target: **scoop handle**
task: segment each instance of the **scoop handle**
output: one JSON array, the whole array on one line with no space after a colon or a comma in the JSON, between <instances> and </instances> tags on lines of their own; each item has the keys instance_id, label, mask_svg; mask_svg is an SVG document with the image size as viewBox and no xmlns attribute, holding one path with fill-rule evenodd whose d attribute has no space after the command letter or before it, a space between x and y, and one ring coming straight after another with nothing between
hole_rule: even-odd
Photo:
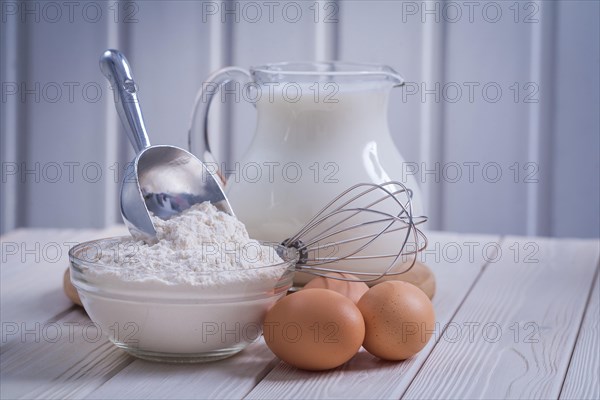
<instances>
[{"instance_id":1,"label":"scoop handle","mask_svg":"<svg viewBox=\"0 0 600 400\"><path fill-rule=\"evenodd\" d=\"M117 50L109 49L102 54L99 62L101 71L109 81L113 90L116 108L127 135L137 154L151 145L147 133L137 95L137 86L134 81L131 69L127 60L123 54Z\"/></svg>"}]
</instances>

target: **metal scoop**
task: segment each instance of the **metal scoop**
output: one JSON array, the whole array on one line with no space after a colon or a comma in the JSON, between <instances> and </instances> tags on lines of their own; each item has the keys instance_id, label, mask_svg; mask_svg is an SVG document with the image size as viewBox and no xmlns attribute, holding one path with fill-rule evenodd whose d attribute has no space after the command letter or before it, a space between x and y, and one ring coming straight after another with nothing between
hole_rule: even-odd
<instances>
[{"instance_id":1,"label":"metal scoop","mask_svg":"<svg viewBox=\"0 0 600 400\"><path fill-rule=\"evenodd\" d=\"M156 242L156 231L149 213L165 220L180 213L195 204L208 201L223 212L234 215L233 211L221 187L213 175L200 160L188 152L178 147L165 145L150 146L137 95L137 87L133 79L132 72L127 60L123 54L116 50L106 50L100 58L100 69L111 84L115 97L116 108L126 132L137 154L135 158L129 166L122 182L120 203L122 217L132 235L148 242Z\"/></svg>"}]
</instances>

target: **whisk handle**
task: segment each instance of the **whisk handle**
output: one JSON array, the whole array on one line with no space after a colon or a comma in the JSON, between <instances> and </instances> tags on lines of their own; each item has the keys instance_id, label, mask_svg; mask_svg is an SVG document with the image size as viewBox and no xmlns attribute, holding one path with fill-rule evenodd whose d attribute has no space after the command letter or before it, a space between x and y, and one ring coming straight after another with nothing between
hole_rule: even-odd
<instances>
[{"instance_id":1,"label":"whisk handle","mask_svg":"<svg viewBox=\"0 0 600 400\"><path fill-rule=\"evenodd\" d=\"M297 262L297 265L302 265L307 263L308 261L308 251L305 244L300 240L296 240L292 242L291 243L289 238L285 240L281 243L281 244L286 247L292 247L298 250L299 258Z\"/></svg>"}]
</instances>

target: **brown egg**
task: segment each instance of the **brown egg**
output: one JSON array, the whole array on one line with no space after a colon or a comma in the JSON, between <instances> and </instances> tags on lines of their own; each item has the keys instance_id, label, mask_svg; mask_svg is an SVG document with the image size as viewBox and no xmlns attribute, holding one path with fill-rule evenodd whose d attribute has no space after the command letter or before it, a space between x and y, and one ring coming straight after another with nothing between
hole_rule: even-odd
<instances>
[{"instance_id":1,"label":"brown egg","mask_svg":"<svg viewBox=\"0 0 600 400\"><path fill-rule=\"evenodd\" d=\"M387 281L370 288L357 304L364 318L366 330L363 346L369 353L386 360L404 360L419 352L426 344L431 336L435 327L435 318L433 306L430 300L424 292L412 284L400 281Z\"/></svg>"},{"instance_id":2,"label":"brown egg","mask_svg":"<svg viewBox=\"0 0 600 400\"><path fill-rule=\"evenodd\" d=\"M267 312L264 323L264 336L267 346L282 360L298 368L309 370L324 370L334 368L344 363L354 356L360 348L364 339L365 327L362 315L354 303L346 297L334 291L320 288L302 290L289 295L280 300Z\"/></svg>"},{"instance_id":3,"label":"brown egg","mask_svg":"<svg viewBox=\"0 0 600 400\"><path fill-rule=\"evenodd\" d=\"M353 282L337 279L322 277L317 277L308 282L304 287L304 289L315 288L322 288L332 290L341 294L353 301L356 304L362 296L369 289L366 283L362 282ZM349 279L358 280L356 276L346 273L330 273L326 276L338 276Z\"/></svg>"},{"instance_id":4,"label":"brown egg","mask_svg":"<svg viewBox=\"0 0 600 400\"><path fill-rule=\"evenodd\" d=\"M379 283L386 281L402 281L410 283L418 287L432 300L436 290L436 283L435 276L428 266L416 260L414 264L407 272L396 275L390 275L373 282L369 282L368 286L374 286ZM409 268L410 264L406 264L397 268L401 271Z\"/></svg>"},{"instance_id":5,"label":"brown egg","mask_svg":"<svg viewBox=\"0 0 600 400\"><path fill-rule=\"evenodd\" d=\"M70 278L70 270L71 269L67 268L63 276L63 288L65 293L70 300L77 305L82 306L82 304L78 293L76 289L72 284Z\"/></svg>"}]
</instances>

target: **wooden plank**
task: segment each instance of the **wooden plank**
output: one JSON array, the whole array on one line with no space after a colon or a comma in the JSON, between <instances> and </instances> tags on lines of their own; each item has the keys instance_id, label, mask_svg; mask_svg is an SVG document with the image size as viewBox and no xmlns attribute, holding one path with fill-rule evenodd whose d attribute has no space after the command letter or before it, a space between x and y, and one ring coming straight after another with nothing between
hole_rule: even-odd
<instances>
[{"instance_id":1,"label":"wooden plank","mask_svg":"<svg viewBox=\"0 0 600 400\"><path fill-rule=\"evenodd\" d=\"M96 238L119 235L127 233L123 225L104 230L19 229L1 237L3 259L0 271L0 313L2 328L0 369L1 373L1 398L12 398L24 396L28 398L66 398L88 393L131 361L130 357L109 343L105 337L96 338L96 328L89 327L90 321L82 309L74 306L65 296L62 289L63 274L68 264L68 250L74 243Z\"/></svg>"},{"instance_id":2,"label":"wooden plank","mask_svg":"<svg viewBox=\"0 0 600 400\"><path fill-rule=\"evenodd\" d=\"M28 398L59 399L80 397L90 392L114 375L118 371L132 362L133 358L109 342L99 329L91 323L84 311L79 308L75 308L60 320L29 324L26 332L20 325L9 346L2 354L0 364L2 373L1 398ZM7 335L8 325L3 325L3 336ZM16 326L11 324L11 329Z\"/></svg>"},{"instance_id":3,"label":"wooden plank","mask_svg":"<svg viewBox=\"0 0 600 400\"><path fill-rule=\"evenodd\" d=\"M247 397L251 399L308 398L341 398L345 399L356 398L399 398L406 389L436 344L433 338L418 355L407 361L395 363L381 361L362 350L348 363L334 370L318 373L297 370L282 362L256 386ZM430 240L429 253L424 254L424 260L434 271L437 281L437 292L434 298L434 304L438 326L436 332L449 322L461 303L476 281L485 262L482 248L489 243L497 244L499 238L485 235L474 236L438 233L428 234ZM470 259L469 245L475 250ZM459 254L457 249L463 253L458 257L454 254ZM442 335L435 333L438 339Z\"/></svg>"},{"instance_id":4,"label":"wooden plank","mask_svg":"<svg viewBox=\"0 0 600 400\"><path fill-rule=\"evenodd\" d=\"M77 4L69 11L58 3L48 10L45 3L32 3L28 9L23 2L20 10L24 28L22 45L18 51L24 55L18 66L22 74L22 100L19 105L22 121L18 135L22 137L21 160L18 173L7 178L16 181L21 188L17 206L22 216L20 226L69 227L104 227L104 193L107 185L116 185L110 168L112 160L106 159L105 134L105 103L113 101L112 92L105 90L105 79L99 71L98 60L106 44L107 27L115 18L114 3L102 2ZM86 15L87 5L92 11ZM26 10L37 10L28 15ZM121 17L126 10L121 9ZM11 18L19 18L15 13Z\"/></svg>"},{"instance_id":5,"label":"wooden plank","mask_svg":"<svg viewBox=\"0 0 600 400\"><path fill-rule=\"evenodd\" d=\"M53 315L64 314L71 306L62 293L62 274L67 264L66 252L53 263L41 256L38 263L30 258L39 254L32 254L23 261L19 252L13 255L1 267L3 340L2 353L2 398L26 397L55 398L84 397L92 392L134 360L103 338L96 341L84 340L83 331L88 328L92 334L96 331L85 326L90 322L80 309L75 309L55 321L51 319ZM139 388L126 395L133 397L138 393L146 393L143 397L159 394L163 385L167 392L178 398L184 397L187 392L192 397L212 397L221 398L242 397L271 369L274 357L264 344L256 343L234 358L204 366L173 366L136 361L133 368L94 395L104 399L114 390L112 397L125 397L123 386L118 383L125 379L127 387L131 387L134 377L142 378L139 386L148 388L151 392L145 392ZM112 236L126 232L123 226L108 230L71 231L59 230L21 230L2 237L2 244L18 244L27 249L35 248L35 243L40 243L40 249L51 243L63 244L99 237ZM155 381L160 387L149 385L143 377L160 375L164 377ZM51 339L57 327L61 330L62 336L55 344ZM73 336L69 336L69 327L75 323ZM203 388L201 394L195 391L199 387ZM24 292L34 295L22 296Z\"/></svg>"},{"instance_id":6,"label":"wooden plank","mask_svg":"<svg viewBox=\"0 0 600 400\"><path fill-rule=\"evenodd\" d=\"M62 286L63 274L68 265L68 251L75 243L102 237L121 235L126 233L124 226L116 226L106 230L66 230L44 229L27 229L17 230L0 238L2 249L2 261L0 269L0 318L3 323L13 323L22 324L43 323L49 319L69 309L72 305L63 292ZM5 343L3 340L0 346L4 347Z\"/></svg>"},{"instance_id":7,"label":"wooden plank","mask_svg":"<svg viewBox=\"0 0 600 400\"><path fill-rule=\"evenodd\" d=\"M553 92L554 88L555 72L552 66L557 58L556 50L557 22L557 2L550 2L539 0L533 6L538 8L540 16L538 23L531 25L531 37L530 81L538 83L543 89L544 95L542 101L529 109L529 127L527 133L527 160L537 166L540 171L551 171L554 164L553 156L554 152L552 140L548 140L545 136L552 132L555 123L554 119L556 98ZM552 212L552 203L556 200L551 192L553 179L553 175L549 174L545 179L541 179L534 185L528 185L523 189L527 192L526 215L526 236L551 236L551 226L554 222L554 218L549 218Z\"/></svg>"},{"instance_id":8,"label":"wooden plank","mask_svg":"<svg viewBox=\"0 0 600 400\"><path fill-rule=\"evenodd\" d=\"M206 364L171 364L157 363L140 360L135 361L102 386L87 397L93 399L122 398L139 399L153 398L172 399L226 399L241 398L253 388L273 366L276 357L268 350L261 337L261 341L254 343L238 354L230 358Z\"/></svg>"},{"instance_id":9,"label":"wooden plank","mask_svg":"<svg viewBox=\"0 0 600 400\"><path fill-rule=\"evenodd\" d=\"M447 176L441 175L443 198L443 220L440 229L508 234L526 234L526 217L527 187L537 185L529 182L550 180L549 171L543 170L529 156L526 141L532 109L538 107L538 102L553 100L545 94L544 82L535 81L537 76L531 77L529 65L534 54L531 50L532 23L525 22L526 10L521 8L515 22L514 2L497 2L476 11L468 18L465 2L459 4L463 16L453 23L454 14L445 18L443 9L441 19L446 20L445 41L446 62L438 99L431 95L426 96L425 102L440 101L444 104L443 129L444 148L442 166L449 166ZM461 175L456 181L450 171L454 165ZM523 60L523 62L501 63L497 60ZM505 204L523 204L523 207L506 207ZM532 16L537 20L542 19L538 11ZM439 6L450 13L452 7ZM423 178L431 181L435 176L429 175ZM434 22L430 15L426 21ZM432 170L436 164L426 166ZM432 88L427 81L427 90ZM469 84L474 89L470 94Z\"/></svg>"},{"instance_id":10,"label":"wooden plank","mask_svg":"<svg viewBox=\"0 0 600 400\"><path fill-rule=\"evenodd\" d=\"M329 9L324 10L322 5L312 2L284 0L272 3L258 2L245 4L241 2L221 3L221 7L237 10L233 15L226 16L225 20L232 21L230 40L232 64L245 68L276 62L314 60L317 20L322 21ZM225 150L231 159L218 161L240 162L254 137L257 118L257 114L253 104L238 93L237 99L233 96L216 96L213 105L231 105L231 115L227 116L232 120L229 133L231 148ZM208 17L210 23L219 22L218 15ZM213 132L210 140L217 137L225 132Z\"/></svg>"},{"instance_id":11,"label":"wooden plank","mask_svg":"<svg viewBox=\"0 0 600 400\"><path fill-rule=\"evenodd\" d=\"M452 335L447 335L435 348L405 394L404 398L460 398L464 399L509 398L557 398L565 375L598 263L599 249L598 240L558 240L535 238L508 237L502 244L502 258L488 266L452 321ZM472 330L473 334L469 334L468 324L476 324ZM519 252L515 262L516 248Z\"/></svg>"},{"instance_id":12,"label":"wooden plank","mask_svg":"<svg viewBox=\"0 0 600 400\"><path fill-rule=\"evenodd\" d=\"M187 149L190 116L196 93L209 73L209 53L211 37L206 12L207 6L220 6L220 3L208 4L202 1L153 1L136 3L140 9L136 16L137 22L128 26L129 30L130 49L126 55L131 63L139 90L140 101L148 133L152 144L169 144ZM132 147L126 142L128 150Z\"/></svg>"},{"instance_id":13,"label":"wooden plank","mask_svg":"<svg viewBox=\"0 0 600 400\"><path fill-rule=\"evenodd\" d=\"M25 52L21 51L24 42L23 27L16 18L4 18L0 27L0 52L2 56L0 60L0 80L7 89L11 84L17 84L24 72L23 68L19 68L19 61L24 58ZM23 142L19 133L23 123L19 118L19 112L23 109L22 104L17 96L5 96L2 101L2 106L0 110L0 156L2 160L3 171L7 171L11 162L16 166L22 157ZM21 186L18 179L9 179L3 172L2 183L2 190L0 190L0 235L15 228L19 223L19 198Z\"/></svg>"},{"instance_id":14,"label":"wooden plank","mask_svg":"<svg viewBox=\"0 0 600 400\"><path fill-rule=\"evenodd\" d=\"M551 85L552 97L555 112L552 116L553 130L549 139L553 144L552 168L554 172L550 197L552 201L551 207L552 235L564 237L600 237L600 214L597 210L600 202L600 183L598 179L598 148L600 148L600 122L597 111L600 104L600 91L591 89L600 87L600 76L597 72L600 53L597 39L600 35L600 1L582 1L560 1L556 3L556 26L560 27L554 43L556 55L554 70L554 76L570 76L570 80L555 79ZM585 192L584 196L572 195ZM565 212L565 210L577 210L574 212ZM540 97L543 92L540 86Z\"/></svg>"},{"instance_id":15,"label":"wooden plank","mask_svg":"<svg viewBox=\"0 0 600 400\"><path fill-rule=\"evenodd\" d=\"M444 52L435 45L442 45L443 41L434 41L444 24L423 24L420 17L407 15L407 8L423 7L424 2L412 2L371 0L369 1L339 1L339 10L338 59L351 62L384 64L391 66L407 81L407 85L391 90L388 111L389 130L397 148L407 164L396 170L386 166L385 152L380 150L379 157L391 178L412 186L408 180L414 175L407 172L414 167L420 169L424 162L429 166L430 157L437 160L434 153L441 149L445 142L436 139L435 135L441 132L442 118L439 118L439 111L444 105L439 102L421 102L420 83L431 80L440 81L436 74L444 67ZM422 202L431 221L427 223L430 229L439 229L442 219L438 217L439 201L443 197L437 194L441 185L430 180L421 179L421 173L414 174L421 189L422 197L415 193L415 201Z\"/></svg>"},{"instance_id":16,"label":"wooden plank","mask_svg":"<svg viewBox=\"0 0 600 400\"><path fill-rule=\"evenodd\" d=\"M418 16L410 16L406 14L407 2L370 0L372 1L342 1L339 5L339 59L352 62L373 63L388 65L396 69L410 84L411 89L428 78L426 73L428 66L423 64L426 52L432 50L431 58L426 61L440 61L441 53L426 47L423 33L430 28L429 24L423 24ZM423 127L419 116L428 105L421 103L420 93L413 95L405 87L392 90L389 107L389 127L398 149L406 161L418 163L424 161L420 159L420 144ZM433 229L438 221L432 220L430 227ZM407 7L423 5L419 2ZM422 187L424 182L420 182Z\"/></svg>"},{"instance_id":17,"label":"wooden plank","mask_svg":"<svg viewBox=\"0 0 600 400\"><path fill-rule=\"evenodd\" d=\"M561 393L560 399L600 399L600 359L599 355L600 351L600 330L599 326L600 314L600 275L597 273L594 287L577 340L575 349Z\"/></svg>"}]
</instances>

